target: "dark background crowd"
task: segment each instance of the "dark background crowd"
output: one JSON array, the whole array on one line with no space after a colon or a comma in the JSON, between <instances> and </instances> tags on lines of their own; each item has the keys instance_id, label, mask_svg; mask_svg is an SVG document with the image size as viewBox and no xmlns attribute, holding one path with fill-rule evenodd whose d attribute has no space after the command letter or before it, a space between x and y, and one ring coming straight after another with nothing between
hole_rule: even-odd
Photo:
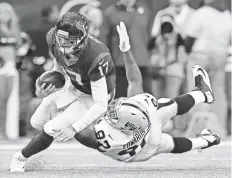
<instances>
[{"instance_id":1,"label":"dark background crowd","mask_svg":"<svg viewBox=\"0 0 232 178\"><path fill-rule=\"evenodd\" d=\"M176 135L196 136L206 126L221 134L224 139L231 134L231 27L230 0L103 0L96 1L92 0L8 0L0 3L0 139L17 139L21 137L34 135L36 131L31 128L29 119L41 101L35 95L35 80L44 72L51 69L53 65L53 60L48 50L45 35L52 28L60 16L69 11L75 11L83 14L90 20L90 34L101 40L109 48L115 64L117 73L116 90L116 97L126 96L127 83L124 64L122 59L122 54L118 47L118 35L115 27L121 20L126 24L134 56L142 75L145 92L151 93L158 98L163 97L171 98L192 90L191 67L196 63L202 65L209 73L216 99L213 105L204 104L185 115L179 116L166 124L163 131ZM182 41L188 41L187 45Z\"/></svg>"}]
</instances>

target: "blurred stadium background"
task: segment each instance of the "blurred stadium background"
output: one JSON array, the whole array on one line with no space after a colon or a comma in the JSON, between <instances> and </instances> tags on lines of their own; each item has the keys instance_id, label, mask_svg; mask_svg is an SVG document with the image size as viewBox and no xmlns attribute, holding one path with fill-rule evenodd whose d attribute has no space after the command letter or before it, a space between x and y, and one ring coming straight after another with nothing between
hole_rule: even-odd
<instances>
[{"instance_id":1,"label":"blurred stadium background","mask_svg":"<svg viewBox=\"0 0 232 178\"><path fill-rule=\"evenodd\" d=\"M2 2L7 2L13 5L17 13L20 17L23 29L28 30L26 29L31 29L32 27L36 27L39 22L40 12L41 11L43 7L51 5L56 4L61 8L64 3L68 1L66 0L43 0L39 1L33 0L8 0ZM157 11L163 8L168 5L168 0L146 0L146 2L152 10L153 11L152 15L156 15ZM103 9L104 9L110 5L115 3L115 0L100 0ZM196 8L201 0L190 0L191 7L192 6Z\"/></svg>"}]
</instances>

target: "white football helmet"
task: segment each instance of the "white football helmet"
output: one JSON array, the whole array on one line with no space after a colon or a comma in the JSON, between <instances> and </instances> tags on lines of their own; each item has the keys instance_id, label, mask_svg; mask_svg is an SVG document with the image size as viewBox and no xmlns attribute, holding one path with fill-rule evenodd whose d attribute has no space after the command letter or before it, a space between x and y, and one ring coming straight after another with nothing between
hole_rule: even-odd
<instances>
[{"instance_id":1,"label":"white football helmet","mask_svg":"<svg viewBox=\"0 0 232 178\"><path fill-rule=\"evenodd\" d=\"M150 122L149 119L149 114L146 108L140 103L134 99L132 98L119 98L119 99L112 101L108 106L108 111L106 117L106 121L115 128L116 128L127 134L132 134L137 132L142 131L148 127Z\"/></svg>"}]
</instances>

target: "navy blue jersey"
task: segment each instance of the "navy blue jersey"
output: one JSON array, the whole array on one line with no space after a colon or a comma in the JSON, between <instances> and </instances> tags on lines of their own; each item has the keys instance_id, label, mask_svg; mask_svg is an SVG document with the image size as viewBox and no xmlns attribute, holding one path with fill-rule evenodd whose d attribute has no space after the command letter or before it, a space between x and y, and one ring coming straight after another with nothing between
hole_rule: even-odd
<instances>
[{"instance_id":1,"label":"navy blue jersey","mask_svg":"<svg viewBox=\"0 0 232 178\"><path fill-rule=\"evenodd\" d=\"M64 64L63 59L67 57L61 53L55 44L54 27L47 33L47 42L50 49L53 55L56 59L59 64L63 67L71 79L72 84L80 91L87 94L91 94L91 88L90 81L96 81L103 77L106 78L108 93L111 93L115 87L116 73L115 67L108 49L105 45L95 38L91 36L89 36L87 44L81 52L76 55L74 53L74 57L78 58L76 63L68 67Z\"/></svg>"}]
</instances>

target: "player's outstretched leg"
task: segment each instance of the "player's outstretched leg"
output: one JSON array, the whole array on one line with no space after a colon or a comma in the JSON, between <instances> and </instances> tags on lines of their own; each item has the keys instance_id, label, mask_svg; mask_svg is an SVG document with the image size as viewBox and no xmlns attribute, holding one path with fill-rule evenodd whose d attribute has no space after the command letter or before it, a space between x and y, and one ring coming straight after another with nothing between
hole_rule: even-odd
<instances>
[{"instance_id":1,"label":"player's outstretched leg","mask_svg":"<svg viewBox=\"0 0 232 178\"><path fill-rule=\"evenodd\" d=\"M10 172L25 172L25 165L28 158L33 155L44 150L50 146L53 141L53 137L49 135L42 130L42 131L29 142L27 146L26 146L21 150L15 153L12 157L9 169Z\"/></svg>"},{"instance_id":2,"label":"player's outstretched leg","mask_svg":"<svg viewBox=\"0 0 232 178\"><path fill-rule=\"evenodd\" d=\"M172 153L183 153L191 150L198 149L203 149L208 148L212 146L217 145L220 143L221 139L218 135L214 133L210 130L208 129L204 129L201 133L199 137L195 138L191 138L191 139L183 137L173 137L174 148L173 149L171 152Z\"/></svg>"},{"instance_id":3,"label":"player's outstretched leg","mask_svg":"<svg viewBox=\"0 0 232 178\"><path fill-rule=\"evenodd\" d=\"M171 153L178 154L190 151L190 150L199 149L205 149L215 145L217 145L220 143L221 139L218 135L214 133L210 130L208 129L204 129L201 133L199 137L195 138L177 137L173 137L168 134L163 133L162 136L162 140L157 150L156 155L162 153Z\"/></svg>"},{"instance_id":4,"label":"player's outstretched leg","mask_svg":"<svg viewBox=\"0 0 232 178\"><path fill-rule=\"evenodd\" d=\"M200 103L207 103L209 104L213 102L214 101L214 97L212 91L210 82L209 77L207 73L201 66L197 65L196 65L192 67L192 71L193 77L195 83L195 87L194 91L191 92L177 97L173 99L177 104L177 115L181 115L186 113L194 106Z\"/></svg>"}]
</instances>

